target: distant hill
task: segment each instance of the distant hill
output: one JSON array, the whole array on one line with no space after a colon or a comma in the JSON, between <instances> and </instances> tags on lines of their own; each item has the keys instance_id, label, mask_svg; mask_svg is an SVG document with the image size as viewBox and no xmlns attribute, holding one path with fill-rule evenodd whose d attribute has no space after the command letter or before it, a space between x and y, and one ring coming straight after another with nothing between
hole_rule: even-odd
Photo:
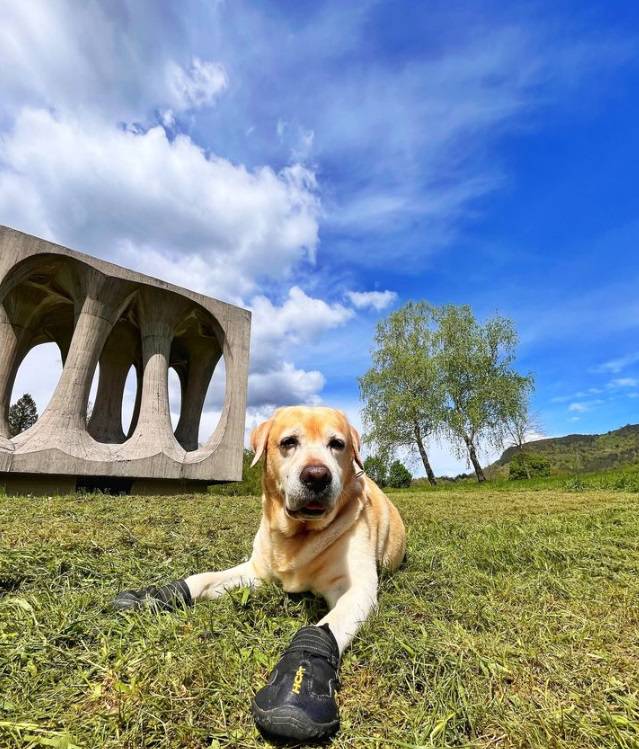
<instances>
[{"instance_id":1,"label":"distant hill","mask_svg":"<svg viewBox=\"0 0 639 749\"><path fill-rule=\"evenodd\" d=\"M639 464L639 424L625 426L607 433L590 435L574 434L561 437L537 440L526 443L525 450L529 452L543 455L550 460L553 473L577 473L606 470ZM495 474L503 473L518 450L512 447L505 450L501 456L490 468Z\"/></svg>"}]
</instances>

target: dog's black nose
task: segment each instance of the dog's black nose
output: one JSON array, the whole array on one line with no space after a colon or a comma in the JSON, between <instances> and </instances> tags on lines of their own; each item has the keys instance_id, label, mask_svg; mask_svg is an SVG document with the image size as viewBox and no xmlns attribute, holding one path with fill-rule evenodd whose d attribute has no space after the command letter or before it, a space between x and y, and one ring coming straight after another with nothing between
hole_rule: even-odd
<instances>
[{"instance_id":1,"label":"dog's black nose","mask_svg":"<svg viewBox=\"0 0 639 749\"><path fill-rule=\"evenodd\" d=\"M300 475L301 482L308 488L316 492L321 492L331 483L332 477L331 473L328 467L322 464L312 464L304 467Z\"/></svg>"}]
</instances>

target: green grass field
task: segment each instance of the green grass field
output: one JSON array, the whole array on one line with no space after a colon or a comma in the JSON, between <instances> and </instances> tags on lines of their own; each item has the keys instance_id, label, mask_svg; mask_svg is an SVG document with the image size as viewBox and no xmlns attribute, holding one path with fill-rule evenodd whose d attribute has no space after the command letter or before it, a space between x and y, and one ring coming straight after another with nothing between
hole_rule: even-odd
<instances>
[{"instance_id":1,"label":"green grass field","mask_svg":"<svg viewBox=\"0 0 639 749\"><path fill-rule=\"evenodd\" d=\"M639 747L639 495L630 491L529 487L519 483L513 487L396 492L394 496L409 529L408 561L398 573L381 580L380 608L343 659L340 699L342 726L334 747ZM109 610L109 601L119 589L168 581L192 572L231 565L248 555L259 515L259 501L253 497L187 496L168 498L83 496L46 499L0 497L0 747L127 747L265 747L250 718L250 700L296 629L321 617L323 603L310 597L290 597L274 586L237 592L176 614L116 614Z\"/></svg>"}]
</instances>

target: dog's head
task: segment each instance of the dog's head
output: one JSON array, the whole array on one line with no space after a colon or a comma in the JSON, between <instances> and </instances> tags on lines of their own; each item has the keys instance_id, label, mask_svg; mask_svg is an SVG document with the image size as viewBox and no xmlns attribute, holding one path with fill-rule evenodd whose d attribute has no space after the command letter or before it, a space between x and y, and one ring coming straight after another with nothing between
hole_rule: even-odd
<instances>
[{"instance_id":1,"label":"dog's head","mask_svg":"<svg viewBox=\"0 0 639 749\"><path fill-rule=\"evenodd\" d=\"M308 522L324 520L334 511L344 490L362 469L359 435L341 411L323 407L296 407L279 408L270 419L256 427L251 434L251 444L255 453L254 464L264 458L264 485L266 494L275 493L281 497L284 510L289 517Z\"/></svg>"}]
</instances>

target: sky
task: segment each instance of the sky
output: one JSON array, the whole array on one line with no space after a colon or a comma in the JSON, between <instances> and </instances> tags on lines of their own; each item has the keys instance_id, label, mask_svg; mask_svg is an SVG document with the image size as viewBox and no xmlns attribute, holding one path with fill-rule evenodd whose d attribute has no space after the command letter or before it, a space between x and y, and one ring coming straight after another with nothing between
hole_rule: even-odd
<instances>
[{"instance_id":1,"label":"sky","mask_svg":"<svg viewBox=\"0 0 639 749\"><path fill-rule=\"evenodd\" d=\"M255 425L279 405L302 402L340 407L361 427L357 379L368 369L376 322L410 299L471 305L481 320L497 312L513 319L520 335L517 368L536 377L532 407L543 435L600 432L639 421L639 209L636 173L639 162L639 5L629 2L445 2L188 0L174 4L145 0L0 2L0 223L251 309L253 316L247 428ZM42 410L59 374L59 356L51 344L34 349L19 371L14 394L30 390ZM218 372L207 399L200 437L206 439L217 421L224 377ZM431 447L436 473L455 473L467 467L446 442ZM180 410L173 378L172 410Z\"/></svg>"}]
</instances>

